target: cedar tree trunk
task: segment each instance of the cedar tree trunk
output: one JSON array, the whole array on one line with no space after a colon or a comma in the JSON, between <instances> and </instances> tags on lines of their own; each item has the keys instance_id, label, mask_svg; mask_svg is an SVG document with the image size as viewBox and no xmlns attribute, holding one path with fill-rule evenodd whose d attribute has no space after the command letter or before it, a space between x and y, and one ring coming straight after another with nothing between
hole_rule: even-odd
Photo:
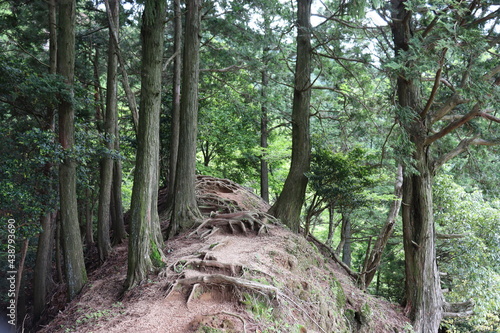
<instances>
[{"instance_id":1,"label":"cedar tree trunk","mask_svg":"<svg viewBox=\"0 0 500 333\"><path fill-rule=\"evenodd\" d=\"M413 324L416 333L432 333L437 332L443 315L443 300L436 260L435 237L433 214L432 187L433 177L429 153L429 146L425 144L428 126L426 118L416 116L421 113L420 88L415 80L399 75L397 81L397 92L399 107L407 109L403 112L413 111L416 115L410 122L402 124L413 145L412 168L415 170L409 170L409 166L405 166L403 181L402 212L403 224L403 238L405 254L405 304L406 312ZM412 14L405 9L405 0L392 0L392 15L393 23L392 27L396 56L400 56L400 52L409 50L410 40L413 34L412 23ZM405 65L410 67L411 63Z\"/></svg>"},{"instance_id":2,"label":"cedar tree trunk","mask_svg":"<svg viewBox=\"0 0 500 333\"><path fill-rule=\"evenodd\" d=\"M311 147L309 129L311 86L310 78L311 72L311 25L310 21L312 0L299 0L297 6L297 24L298 28L297 39L297 54L292 115L292 153L290 170L281 193L278 199L270 209L268 213L280 219L293 231L298 233L300 225L300 214L304 200L308 180L305 174L309 171L310 163Z\"/></svg>"},{"instance_id":3,"label":"cedar tree trunk","mask_svg":"<svg viewBox=\"0 0 500 333\"><path fill-rule=\"evenodd\" d=\"M98 238L98 248L101 261L106 260L111 249L110 232L111 201L113 178L113 170L114 160L109 154L115 147L115 140L117 121L117 70L118 66L117 51L117 45L113 40L113 30L109 29L108 51L106 97L106 109L104 125L104 134L106 146L108 152L101 159L100 185L98 213L98 228L97 232ZM118 15L119 3L115 0L108 0L110 12L107 12L111 19L108 21L116 27L118 27Z\"/></svg>"},{"instance_id":4,"label":"cedar tree trunk","mask_svg":"<svg viewBox=\"0 0 500 333\"><path fill-rule=\"evenodd\" d=\"M201 4L201 0L188 0L186 3L187 7L186 12L186 26L183 57L183 70L180 111L179 146L175 180L174 202L169 229L169 238L184 230L191 228L195 223L201 219L201 214L196 203L195 186L196 151L197 137L198 97L199 65L200 31L201 16L200 15Z\"/></svg>"},{"instance_id":5,"label":"cedar tree trunk","mask_svg":"<svg viewBox=\"0 0 500 333\"><path fill-rule=\"evenodd\" d=\"M76 182L76 163L70 156L66 156L60 165L59 170L60 202L61 234L63 249L64 265L68 290L68 299L72 299L80 292L87 280L81 239L78 218ZM73 93L75 50L75 10L76 4L75 0L58 0L59 10L59 26L57 56L58 74L65 78L68 87ZM71 101L62 100L59 106L59 141L64 152L70 152L74 144L74 108Z\"/></svg>"},{"instance_id":6,"label":"cedar tree trunk","mask_svg":"<svg viewBox=\"0 0 500 333\"><path fill-rule=\"evenodd\" d=\"M127 278L125 286L129 289L142 282L150 271L155 267L161 266L164 259L162 248L162 239L157 208L159 157L159 132L161 97L161 80L163 45L163 38L165 11L165 0L146 0L144 9L141 33L142 46L141 95L138 134L138 145L131 204L131 219L129 245Z\"/></svg>"},{"instance_id":7,"label":"cedar tree trunk","mask_svg":"<svg viewBox=\"0 0 500 333\"><path fill-rule=\"evenodd\" d=\"M172 208L175 190L175 182L179 143L179 133L181 86L182 64L182 14L180 0L173 0L174 10L174 51L175 55L174 60L173 87L173 97L171 121L170 154L169 166L170 168L168 176L169 176L167 199L167 211L170 211Z\"/></svg>"},{"instance_id":8,"label":"cedar tree trunk","mask_svg":"<svg viewBox=\"0 0 500 333\"><path fill-rule=\"evenodd\" d=\"M269 202L269 167L267 162L266 157L265 151L268 146L268 121L267 98L267 91L269 82L268 71L267 67L265 67L262 72L262 88L261 95L262 99L260 133L261 131L260 145L263 149L263 153L260 159L260 190L261 196L264 201ZM265 58L268 49L264 49L264 58ZM267 66L267 61L264 59L264 65Z\"/></svg>"},{"instance_id":9,"label":"cedar tree trunk","mask_svg":"<svg viewBox=\"0 0 500 333\"><path fill-rule=\"evenodd\" d=\"M33 314L35 322L39 319L42 313L45 309L46 302L46 298L49 292L50 281L49 277L51 272L52 262L52 249L56 214L53 212L48 212L39 219L43 230L39 235L35 265L34 269L33 290ZM49 27L49 74L57 74L57 9L55 0L48 0ZM49 108L47 111L46 130L53 132L55 131L55 108ZM50 171L54 165L48 163L44 169L45 177L50 177ZM50 188L44 191L50 191L56 189Z\"/></svg>"}]
</instances>

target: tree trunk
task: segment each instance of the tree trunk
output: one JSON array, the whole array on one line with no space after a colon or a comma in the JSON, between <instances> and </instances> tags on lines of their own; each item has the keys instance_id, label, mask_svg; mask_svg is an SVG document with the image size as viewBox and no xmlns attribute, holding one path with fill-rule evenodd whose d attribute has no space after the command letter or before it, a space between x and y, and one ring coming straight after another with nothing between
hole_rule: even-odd
<instances>
[{"instance_id":1,"label":"tree trunk","mask_svg":"<svg viewBox=\"0 0 500 333\"><path fill-rule=\"evenodd\" d=\"M122 165L121 160L118 159L114 161L113 183L112 190L112 194L114 201L114 207L115 217L112 222L113 238L113 244L119 244L126 239L127 235L125 228L124 222L124 218L122 196ZM116 133L115 146L115 150L119 151L119 131L117 127Z\"/></svg>"},{"instance_id":2,"label":"tree trunk","mask_svg":"<svg viewBox=\"0 0 500 333\"><path fill-rule=\"evenodd\" d=\"M311 0L299 0L297 6L297 23L298 27L297 40L297 57L295 75L295 83L292 114L292 153L290 170L281 193L278 199L269 211L270 214L280 219L294 232L298 232L300 225L300 214L304 200L308 179L305 174L309 169L310 163L311 147L309 129L311 86L310 76L311 74L311 26L310 22L311 8Z\"/></svg>"},{"instance_id":3,"label":"tree trunk","mask_svg":"<svg viewBox=\"0 0 500 333\"><path fill-rule=\"evenodd\" d=\"M267 91L269 82L268 71L267 67L262 70L262 88L261 95L262 99L260 132L261 136L260 145L263 151L260 160L260 190L261 196L264 201L269 202L269 168L268 163L266 159L266 150L268 146L268 122L267 97ZM264 51L264 59L265 59L267 52L267 47ZM264 64L266 66L268 62L264 60Z\"/></svg>"},{"instance_id":4,"label":"tree trunk","mask_svg":"<svg viewBox=\"0 0 500 333\"><path fill-rule=\"evenodd\" d=\"M94 246L93 223L94 196L92 192L88 187L85 192L87 197L86 205L85 210L86 230L85 237L85 241L87 248L88 249Z\"/></svg>"},{"instance_id":5,"label":"tree trunk","mask_svg":"<svg viewBox=\"0 0 500 333\"><path fill-rule=\"evenodd\" d=\"M432 175L428 163L428 156L425 148L417 146L417 151L415 155L415 166L420 174L406 175L403 181L403 205L402 209L403 221L403 236L404 240L406 277L405 288L405 305L410 318L413 321L415 332L437 332L442 319L443 307L443 299L436 259L435 236L432 201Z\"/></svg>"},{"instance_id":6,"label":"tree trunk","mask_svg":"<svg viewBox=\"0 0 500 333\"><path fill-rule=\"evenodd\" d=\"M141 94L140 111L138 133L138 145L131 205L131 215L127 277L125 285L128 290L143 281L154 267L161 266L164 259L162 248L162 240L157 207L159 158L159 132L161 97L161 80L163 45L163 38L165 11L165 0L146 0L144 9L141 33L142 41Z\"/></svg>"},{"instance_id":7,"label":"tree trunk","mask_svg":"<svg viewBox=\"0 0 500 333\"><path fill-rule=\"evenodd\" d=\"M137 136L138 126L138 118L139 118L135 96L130 86L126 70L125 63L120 51L118 31L119 27L118 23L119 21L119 16L118 9L116 11L116 15L113 16L109 14L114 11L110 5L110 1L106 0L105 3L106 10L108 14L108 19L110 34L111 41L115 44L115 48L117 59L120 65L120 69L122 76L122 85L126 95L130 110L131 110L134 131ZM118 2L118 7L119 9L119 0Z\"/></svg>"},{"instance_id":8,"label":"tree trunk","mask_svg":"<svg viewBox=\"0 0 500 333\"><path fill-rule=\"evenodd\" d=\"M402 125L406 131L414 149L411 166L404 165L402 207L403 229L403 239L405 254L405 305L406 313L412 322L416 333L430 333L437 332L443 315L443 301L436 259L434 220L433 219L432 183L433 177L429 152L429 146L425 145L428 128L426 119L419 116L421 112L420 89L417 82L400 74L397 80L397 93L399 105L403 112L412 111L415 115L409 122L401 121ZM392 0L392 17L393 21L392 30L397 58L404 51L409 50L409 44L413 34L412 25L412 14L405 8L405 0ZM406 68L411 68L412 64L407 61Z\"/></svg>"},{"instance_id":9,"label":"tree trunk","mask_svg":"<svg viewBox=\"0 0 500 333\"><path fill-rule=\"evenodd\" d=\"M363 277L363 288L367 288L372 281L379 267L383 252L391 235L392 235L397 216L398 216L401 205L403 178L403 167L399 164L397 172L396 180L394 188L394 198L385 225L381 230L376 242L367 259L367 262L364 268Z\"/></svg>"},{"instance_id":10,"label":"tree trunk","mask_svg":"<svg viewBox=\"0 0 500 333\"><path fill-rule=\"evenodd\" d=\"M342 261L349 267L351 266L352 254L352 246L351 248L352 240L352 234L351 221L349 213L344 212L342 215L342 237L344 241L342 249Z\"/></svg>"},{"instance_id":11,"label":"tree trunk","mask_svg":"<svg viewBox=\"0 0 500 333\"><path fill-rule=\"evenodd\" d=\"M104 126L104 134L106 147L108 151L101 159L101 171L98 214L98 248L101 261L106 260L111 250L110 230L111 218L111 203L114 159L108 154L115 149L115 145L117 120L117 71L118 67L117 46L113 39L113 32L118 30L119 22L118 23L119 2L115 0L107 0L108 4L109 26L113 25L114 29L109 29L108 51L106 97L106 110Z\"/></svg>"},{"instance_id":12,"label":"tree trunk","mask_svg":"<svg viewBox=\"0 0 500 333\"><path fill-rule=\"evenodd\" d=\"M334 235L335 230L337 226L337 225L334 220L334 205L332 204L328 204L328 215L329 217L328 232L326 244L327 246L332 247L332 243Z\"/></svg>"},{"instance_id":13,"label":"tree trunk","mask_svg":"<svg viewBox=\"0 0 500 333\"><path fill-rule=\"evenodd\" d=\"M63 245L64 264L68 289L68 298L73 299L80 291L86 282L87 278L83 254L78 218L76 183L76 163L68 155L61 164L59 172L60 198L61 233ZM75 0L61 0L58 2L59 8L58 61L58 74L65 78L68 88L73 91L75 53ZM74 144L74 109L71 102L62 100L59 106L59 141L64 151L70 152Z\"/></svg>"},{"instance_id":14,"label":"tree trunk","mask_svg":"<svg viewBox=\"0 0 500 333\"><path fill-rule=\"evenodd\" d=\"M200 31L201 15L200 17L201 0L188 0L186 14L186 26L183 57L183 76L180 111L180 122L179 135L182 139L179 143L178 157L176 170L174 203L169 228L169 238L184 230L191 228L195 223L201 219L201 214L197 206L195 191L196 148L197 140L198 96L199 66Z\"/></svg>"},{"instance_id":15,"label":"tree trunk","mask_svg":"<svg viewBox=\"0 0 500 333\"><path fill-rule=\"evenodd\" d=\"M57 277L58 282L60 283L64 283L64 275L62 265L63 267L63 256L61 247L62 243L61 228L60 211L56 216L56 222L55 243L55 253Z\"/></svg>"},{"instance_id":16,"label":"tree trunk","mask_svg":"<svg viewBox=\"0 0 500 333\"><path fill-rule=\"evenodd\" d=\"M100 183L99 196L98 213L97 236L97 244L100 260L105 262L111 250L110 233L110 223L111 219L110 215L111 199L111 190L113 174L113 161L108 157L103 157L100 164Z\"/></svg>"},{"instance_id":17,"label":"tree trunk","mask_svg":"<svg viewBox=\"0 0 500 333\"><path fill-rule=\"evenodd\" d=\"M26 256L28 251L29 239L24 239L22 245L20 256L20 260L19 265L17 269L17 273L15 283L14 304L18 305L15 310L16 312L15 316L16 322L16 327L19 320L19 309L23 309L25 312L25 307L18 306L20 305L19 299L22 282L23 273L24 271L24 267ZM22 297L24 298L24 292Z\"/></svg>"},{"instance_id":18,"label":"tree trunk","mask_svg":"<svg viewBox=\"0 0 500 333\"><path fill-rule=\"evenodd\" d=\"M33 289L33 314L35 323L39 319L42 313L45 309L46 302L46 298L49 292L50 278L52 263L52 251L56 213L54 212L48 212L39 219L43 231L39 235L38 240L37 251L34 270ZM49 27L49 74L57 74L57 9L55 0L48 0ZM47 117L45 126L45 130L55 132L55 108L49 107L47 111ZM52 163L47 163L44 172L44 177L51 177L50 171L53 167ZM52 187L41 191L50 191L55 190Z\"/></svg>"},{"instance_id":19,"label":"tree trunk","mask_svg":"<svg viewBox=\"0 0 500 333\"><path fill-rule=\"evenodd\" d=\"M181 88L182 62L182 14L180 0L173 0L174 10L174 51L175 55L174 60L173 86L172 97L171 133L170 144L169 177L167 199L167 211L171 211L173 203L175 191L175 181L178 156L179 142L180 110Z\"/></svg>"},{"instance_id":20,"label":"tree trunk","mask_svg":"<svg viewBox=\"0 0 500 333\"><path fill-rule=\"evenodd\" d=\"M92 62L93 66L93 71L94 99L95 111L96 127L100 133L102 132L103 122L103 113L104 107L102 93L102 89L100 85L100 74L99 69L100 61L99 63L100 58L100 54L99 47L95 46L95 52L94 57ZM93 52L89 49L89 53ZM92 55L88 56L91 57Z\"/></svg>"},{"instance_id":21,"label":"tree trunk","mask_svg":"<svg viewBox=\"0 0 500 333\"><path fill-rule=\"evenodd\" d=\"M45 308L47 301L47 296L49 292L50 275L52 266L52 249L53 241L56 213L49 213L42 216L41 220L42 232L39 234L36 258L34 271L33 286L33 294L34 298L33 311L34 321L36 322L40 317Z\"/></svg>"}]
</instances>

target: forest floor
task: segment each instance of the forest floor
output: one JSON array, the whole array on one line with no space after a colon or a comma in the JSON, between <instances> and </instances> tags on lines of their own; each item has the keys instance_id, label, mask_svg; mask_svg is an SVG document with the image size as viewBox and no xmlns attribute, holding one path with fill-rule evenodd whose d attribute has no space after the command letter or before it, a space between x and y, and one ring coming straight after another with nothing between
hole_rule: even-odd
<instances>
[{"instance_id":1,"label":"forest floor","mask_svg":"<svg viewBox=\"0 0 500 333\"><path fill-rule=\"evenodd\" d=\"M207 216L205 225L166 242L166 267L139 286L124 293L123 286L127 270L127 243L118 245L104 264L89 274L89 281L80 295L38 332L104 332L108 333L141 332L162 333L269 332L405 332L409 322L403 315L399 306L370 295L356 287L354 281L333 258L326 257L300 235L294 234L265 214L266 204L246 189L228 181L211 178L199 178L197 189L200 207L207 212L214 208L218 213Z\"/></svg>"}]
</instances>

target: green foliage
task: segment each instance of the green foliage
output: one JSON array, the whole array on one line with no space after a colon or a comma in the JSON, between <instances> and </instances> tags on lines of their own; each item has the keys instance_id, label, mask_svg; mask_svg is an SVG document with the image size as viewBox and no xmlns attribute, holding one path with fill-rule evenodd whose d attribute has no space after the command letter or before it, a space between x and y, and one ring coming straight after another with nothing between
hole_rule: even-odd
<instances>
[{"instance_id":1,"label":"green foliage","mask_svg":"<svg viewBox=\"0 0 500 333\"><path fill-rule=\"evenodd\" d=\"M348 209L352 209L358 207L368 204L369 200L369 195L367 188L375 184L375 168L367 162L374 156L370 156L367 151L361 148L355 148L346 153L335 153L326 149L317 149L312 155L311 171L308 175L311 187L315 192L331 204Z\"/></svg>"},{"instance_id":2,"label":"green foliage","mask_svg":"<svg viewBox=\"0 0 500 333\"><path fill-rule=\"evenodd\" d=\"M498 315L500 308L500 301L497 294L500 289L500 255L498 250L500 246L500 228L498 224L500 220L500 204L498 200L492 202L485 200L480 191L466 192L464 188L455 183L451 176L443 174L436 178L434 191L437 231L446 234L462 234L463 238L439 241L438 258L441 271L445 272L449 275L442 279L443 287L450 289L446 296L447 300L458 302L471 298L475 301L474 316L466 320L467 325L460 319L449 321L457 332L493 332L494 326L498 327Z\"/></svg>"},{"instance_id":3,"label":"green foliage","mask_svg":"<svg viewBox=\"0 0 500 333\"><path fill-rule=\"evenodd\" d=\"M117 302L112 305L110 309L99 309L95 310L90 308L91 309L78 309L77 312L85 312L80 316L79 316L75 323L76 324L75 329L79 326L84 325L97 325L100 321L104 320L108 321L119 315L123 314L125 307L122 302Z\"/></svg>"},{"instance_id":4,"label":"green foliage","mask_svg":"<svg viewBox=\"0 0 500 333\"><path fill-rule=\"evenodd\" d=\"M11 217L24 224L36 223L41 215L54 209L57 202L56 177L55 171L48 166L56 161L58 149L54 141L54 136L48 132L43 131L36 128L31 128L11 117L10 121L0 122L0 155L2 159L2 169L0 173L0 198L3 214Z\"/></svg>"},{"instance_id":5,"label":"green foliage","mask_svg":"<svg viewBox=\"0 0 500 333\"><path fill-rule=\"evenodd\" d=\"M254 315L257 320L264 322L270 322L274 320L273 312L273 308L271 305L269 300L265 297L247 293L244 293L242 303L247 306L247 307Z\"/></svg>"}]
</instances>

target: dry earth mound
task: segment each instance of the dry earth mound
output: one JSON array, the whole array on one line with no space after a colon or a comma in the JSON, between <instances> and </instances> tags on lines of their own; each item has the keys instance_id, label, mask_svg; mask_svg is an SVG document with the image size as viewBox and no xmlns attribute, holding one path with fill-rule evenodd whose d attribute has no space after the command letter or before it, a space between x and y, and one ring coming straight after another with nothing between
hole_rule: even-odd
<instances>
[{"instance_id":1,"label":"dry earth mound","mask_svg":"<svg viewBox=\"0 0 500 333\"><path fill-rule=\"evenodd\" d=\"M353 282L331 258L326 258L300 235L293 234L265 213L268 206L250 191L230 181L203 176L198 178L197 191L199 204L207 218L195 229L167 242L165 250L168 261L162 271L152 276L142 285L124 293L122 287L126 274L126 244L115 248L110 259L90 276L89 283L79 297L68 305L42 332L166 332L176 333L189 332L288 332L404 332L408 322L396 306L366 294L355 287Z\"/></svg>"}]
</instances>

